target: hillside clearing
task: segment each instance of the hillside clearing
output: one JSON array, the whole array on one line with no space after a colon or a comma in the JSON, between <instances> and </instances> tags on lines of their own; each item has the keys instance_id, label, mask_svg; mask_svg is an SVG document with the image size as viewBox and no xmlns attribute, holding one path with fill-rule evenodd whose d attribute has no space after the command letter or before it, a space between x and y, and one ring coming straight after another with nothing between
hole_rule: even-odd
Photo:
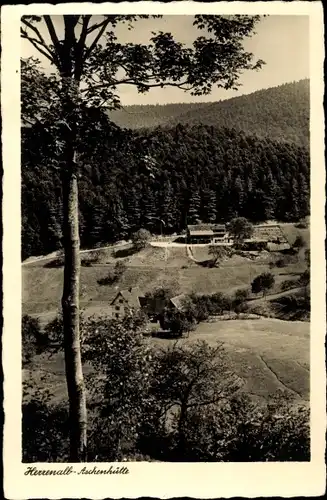
<instances>
[{"instance_id":1,"label":"hillside clearing","mask_svg":"<svg viewBox=\"0 0 327 500\"><path fill-rule=\"evenodd\" d=\"M178 341L182 343L192 343L202 339L214 346L219 340L224 343L227 356L231 367L243 381L242 391L252 396L256 399L268 399L278 391L283 391L297 401L301 400L308 401L309 395L309 357L310 347L308 323L296 322L289 323L284 321L268 319L258 320L241 320L219 321L215 323L201 323L196 330L188 337ZM67 396L65 377L63 353L59 353L49 358L45 356L36 356L32 367L28 370L23 370L23 379L34 384L42 390L51 388L52 402L58 402L64 400ZM172 346L175 341L166 339L152 338L146 338L144 341L157 348ZM89 366L84 366L86 385L93 371Z\"/></svg>"}]
</instances>

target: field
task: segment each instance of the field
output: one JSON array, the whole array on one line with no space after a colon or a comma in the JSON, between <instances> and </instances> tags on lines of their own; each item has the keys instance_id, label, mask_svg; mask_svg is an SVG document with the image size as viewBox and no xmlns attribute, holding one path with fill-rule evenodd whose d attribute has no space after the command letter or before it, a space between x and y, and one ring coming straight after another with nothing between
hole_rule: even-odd
<instances>
[{"instance_id":1,"label":"field","mask_svg":"<svg viewBox=\"0 0 327 500\"><path fill-rule=\"evenodd\" d=\"M301 322L288 322L271 319L259 319L257 320L231 320L200 324L195 332L191 333L189 337L178 342L189 343L204 340L214 346L218 340L224 342L226 354L234 371L243 381L242 390L257 399L268 399L278 391L283 391L297 401L309 401L309 355L310 351L309 330L309 323ZM24 371L24 379L33 380L41 389L51 388L53 401L58 402L65 399L67 393L64 372L64 362L62 353L49 358L41 356L35 358L34 365L30 371ZM147 337L145 341L158 348L172 345L175 341L166 339L152 338ZM91 369L85 366L86 383Z\"/></svg>"},{"instance_id":2,"label":"field","mask_svg":"<svg viewBox=\"0 0 327 500\"><path fill-rule=\"evenodd\" d=\"M269 262L281 258L264 251L258 256L251 259L236 255L231 258L227 258L222 261L219 268L206 268L199 265L190 258L184 245L179 246L155 247L151 246L137 253L131 253L130 245L119 246L116 252L111 248L94 252L83 252L83 259L94 259L97 252L97 261L92 263L92 267L81 267L81 305L87 314L106 311L108 305L118 289L137 286L144 292L151 290L155 287L173 284L178 293L212 293L219 291L226 293L232 293L239 288L249 287L254 277L263 272L270 271L275 275L275 288L270 292L275 293L280 292L280 286L283 281L296 278L299 273L305 271L304 251L301 251L297 262L280 269L276 268L270 269ZM62 286L63 269L46 267L51 259L30 262L22 267L23 290L23 313L45 316L45 318L55 315L60 306ZM123 260L127 266L127 271L115 286L102 286L98 284L98 280L105 277L117 261ZM293 224L282 224L282 229L292 243L300 233L309 244L309 229L296 229ZM193 254L196 259L202 261L208 259L208 247L193 247Z\"/></svg>"},{"instance_id":3,"label":"field","mask_svg":"<svg viewBox=\"0 0 327 500\"><path fill-rule=\"evenodd\" d=\"M83 252L82 258L93 260L91 267L81 267L81 308L85 316L105 316L108 311L108 306L118 289L136 285L144 292L163 285L173 285L181 293L195 292L200 293L213 293L219 291L230 294L240 288L249 288L254 277L268 270L275 275L275 285L270 293L279 293L282 281L294 279L306 269L303 249L296 260L281 268L268 266L271 261L282 257L264 252L251 258L238 255L223 260L218 268L205 268L190 258L185 246L171 243L165 246L157 247L151 246L137 253L133 253L129 244L93 252ZM192 342L205 339L210 345L220 340L224 342L227 355L235 372L244 381L242 390L256 398L268 398L280 389L298 400L309 400L309 354L310 350L309 333L310 326L308 322L285 321L264 318L253 320L231 320L201 323L188 339L180 342ZM48 259L32 261L22 267L23 289L23 312L39 318L42 326L55 317L59 310L62 290L63 269L47 267L53 256ZM51 387L53 400L58 401L64 399L66 394L63 355L57 354L50 359L36 356L31 370L24 372L24 378L32 381L41 388ZM124 261L128 267L122 278L114 286L100 285L97 280L105 277L119 259ZM309 229L298 229L292 224L283 224L282 229L292 245L297 235L301 234L309 247ZM208 247L193 247L193 257L200 261L208 259ZM167 345L173 341L154 338L144 340L158 347ZM86 381L91 368L85 366ZM262 306L269 307L264 301Z\"/></svg>"}]
</instances>

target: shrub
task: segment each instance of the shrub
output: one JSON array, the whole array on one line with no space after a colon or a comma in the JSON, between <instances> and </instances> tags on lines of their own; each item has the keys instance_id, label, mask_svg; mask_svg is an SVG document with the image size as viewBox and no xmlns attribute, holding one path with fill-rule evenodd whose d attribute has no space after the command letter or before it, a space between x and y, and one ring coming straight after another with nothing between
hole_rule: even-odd
<instances>
[{"instance_id":1,"label":"shrub","mask_svg":"<svg viewBox=\"0 0 327 500\"><path fill-rule=\"evenodd\" d=\"M310 269L311 256L310 249L306 249L305 252L305 260L308 267Z\"/></svg>"},{"instance_id":2,"label":"shrub","mask_svg":"<svg viewBox=\"0 0 327 500\"><path fill-rule=\"evenodd\" d=\"M303 272L300 276L298 281L301 286L303 286L307 287L310 283L310 272L307 268L307 270Z\"/></svg>"},{"instance_id":3,"label":"shrub","mask_svg":"<svg viewBox=\"0 0 327 500\"><path fill-rule=\"evenodd\" d=\"M304 229L308 228L308 224L305 219L300 220L297 224L296 222L295 227L300 229Z\"/></svg>"},{"instance_id":4,"label":"shrub","mask_svg":"<svg viewBox=\"0 0 327 500\"><path fill-rule=\"evenodd\" d=\"M111 270L107 275L107 276L98 280L97 281L99 285L112 285L119 281L122 277L126 271L127 267L124 261L117 261L112 272Z\"/></svg>"},{"instance_id":5,"label":"shrub","mask_svg":"<svg viewBox=\"0 0 327 500\"><path fill-rule=\"evenodd\" d=\"M113 271L109 271L109 273L104 278L100 278L97 282L99 285L103 286L107 285L111 285L115 283L116 277Z\"/></svg>"},{"instance_id":6,"label":"shrub","mask_svg":"<svg viewBox=\"0 0 327 500\"><path fill-rule=\"evenodd\" d=\"M39 320L28 315L24 315L22 318L22 360L23 366L28 365L36 354L40 354L48 343L47 335L42 333L40 325Z\"/></svg>"},{"instance_id":7,"label":"shrub","mask_svg":"<svg viewBox=\"0 0 327 500\"><path fill-rule=\"evenodd\" d=\"M292 246L292 248L296 250L297 251L301 250L300 249L305 247L305 243L304 238L300 235L298 235L295 240Z\"/></svg>"},{"instance_id":8,"label":"shrub","mask_svg":"<svg viewBox=\"0 0 327 500\"><path fill-rule=\"evenodd\" d=\"M132 242L135 249L135 250L139 251L145 248L148 244L151 238L151 234L148 230L140 228L137 232L133 233L132 238Z\"/></svg>"},{"instance_id":9,"label":"shrub","mask_svg":"<svg viewBox=\"0 0 327 500\"><path fill-rule=\"evenodd\" d=\"M264 461L310 461L309 411L305 406L295 407L291 403L278 398L272 404L256 405L246 396L232 398L223 405L200 408L189 413L185 428L185 437L183 453L179 453L180 459L184 461L229 461L233 462Z\"/></svg>"},{"instance_id":10,"label":"shrub","mask_svg":"<svg viewBox=\"0 0 327 500\"><path fill-rule=\"evenodd\" d=\"M59 257L57 258L52 260L44 264L43 268L56 268L63 267L65 262L65 261L64 257Z\"/></svg>"},{"instance_id":11,"label":"shrub","mask_svg":"<svg viewBox=\"0 0 327 500\"><path fill-rule=\"evenodd\" d=\"M123 276L127 269L126 263L123 261L117 261L114 268L114 274L117 282L122 276Z\"/></svg>"},{"instance_id":12,"label":"shrub","mask_svg":"<svg viewBox=\"0 0 327 500\"><path fill-rule=\"evenodd\" d=\"M92 267L92 261L90 260L82 260L81 262L81 266L84 267Z\"/></svg>"},{"instance_id":13,"label":"shrub","mask_svg":"<svg viewBox=\"0 0 327 500\"><path fill-rule=\"evenodd\" d=\"M278 267L279 268L286 267L287 263L285 259L278 259L275 264L277 268Z\"/></svg>"},{"instance_id":14,"label":"shrub","mask_svg":"<svg viewBox=\"0 0 327 500\"><path fill-rule=\"evenodd\" d=\"M69 459L69 443L68 412L64 405L54 405L50 403L49 397L48 393L43 393L38 389L33 389L29 396L29 400L23 402L22 411L22 442L23 454L22 461L26 463L39 462L67 462ZM26 397L26 383L24 387Z\"/></svg>"},{"instance_id":15,"label":"shrub","mask_svg":"<svg viewBox=\"0 0 327 500\"><path fill-rule=\"evenodd\" d=\"M251 286L252 293L258 293L262 291L264 296L266 295L267 291L273 287L275 282L275 279L272 273L264 273L258 276L252 281Z\"/></svg>"},{"instance_id":16,"label":"shrub","mask_svg":"<svg viewBox=\"0 0 327 500\"><path fill-rule=\"evenodd\" d=\"M286 280L281 283L281 289L282 291L286 291L294 288L298 286L299 285L298 280Z\"/></svg>"}]
</instances>

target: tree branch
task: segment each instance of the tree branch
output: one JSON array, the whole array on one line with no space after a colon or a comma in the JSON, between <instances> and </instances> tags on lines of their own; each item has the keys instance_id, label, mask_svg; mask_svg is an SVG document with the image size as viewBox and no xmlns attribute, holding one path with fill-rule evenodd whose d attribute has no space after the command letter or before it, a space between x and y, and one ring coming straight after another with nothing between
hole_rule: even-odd
<instances>
[{"instance_id":1,"label":"tree branch","mask_svg":"<svg viewBox=\"0 0 327 500\"><path fill-rule=\"evenodd\" d=\"M111 83L102 84L94 86L90 86L92 90L97 90L101 88L112 87L123 84L129 85L142 86L147 88L162 87L170 86L173 87L188 91L193 89L195 87L192 85L188 87L184 87L188 82L179 83L181 84L170 82L151 84L140 82L130 79L123 79L121 80L115 80ZM80 91L86 93L91 89L89 88Z\"/></svg>"},{"instance_id":2,"label":"tree branch","mask_svg":"<svg viewBox=\"0 0 327 500\"><path fill-rule=\"evenodd\" d=\"M82 73L83 67L83 52L85 45L87 35L88 31L88 24L91 18L91 15L85 15L84 17L83 15L82 29L81 34L76 46L76 55L75 74L75 78L79 81L80 81Z\"/></svg>"},{"instance_id":3,"label":"tree branch","mask_svg":"<svg viewBox=\"0 0 327 500\"><path fill-rule=\"evenodd\" d=\"M101 22L96 24L94 24L88 28L87 33L88 34L92 33L95 29L97 29L101 27L105 24L109 24L109 20L107 19L106 19Z\"/></svg>"},{"instance_id":4,"label":"tree branch","mask_svg":"<svg viewBox=\"0 0 327 500\"><path fill-rule=\"evenodd\" d=\"M97 44L99 40L102 36L104 32L110 21L110 19L108 18L101 23L100 22L98 27L102 26L94 40L90 46L86 51L84 56L84 60L86 60L90 55Z\"/></svg>"},{"instance_id":5,"label":"tree branch","mask_svg":"<svg viewBox=\"0 0 327 500\"><path fill-rule=\"evenodd\" d=\"M22 23L24 24L35 33L38 37L40 42L45 46L46 46L46 44L43 38L38 29L29 22L26 19L22 18Z\"/></svg>"},{"instance_id":6,"label":"tree branch","mask_svg":"<svg viewBox=\"0 0 327 500\"><path fill-rule=\"evenodd\" d=\"M61 70L61 65L62 65L60 49L60 43L58 38L53 24L50 16L48 15L44 15L44 19L47 26L50 37L55 49L55 55L56 53L55 61L57 64L59 70Z\"/></svg>"},{"instance_id":7,"label":"tree branch","mask_svg":"<svg viewBox=\"0 0 327 500\"><path fill-rule=\"evenodd\" d=\"M21 34L22 38L26 38L36 49L37 50L49 60L53 63L55 62L53 55L48 47L36 39L29 36L26 31L24 31L22 27L21 30ZM44 48L42 50L39 46L40 45ZM44 51L45 48L48 52Z\"/></svg>"}]
</instances>

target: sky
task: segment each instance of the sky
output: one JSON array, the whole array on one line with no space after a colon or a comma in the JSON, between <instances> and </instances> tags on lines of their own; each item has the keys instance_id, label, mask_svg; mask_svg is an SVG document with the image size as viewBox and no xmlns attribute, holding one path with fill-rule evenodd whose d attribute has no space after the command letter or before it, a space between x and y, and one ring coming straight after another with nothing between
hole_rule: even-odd
<instances>
[{"instance_id":1,"label":"sky","mask_svg":"<svg viewBox=\"0 0 327 500\"><path fill-rule=\"evenodd\" d=\"M146 94L138 94L137 90L128 85L119 87L119 93L123 106L135 104L163 104L175 102L205 102L216 101L254 92L261 89L277 86L289 82L301 80L310 76L309 52L309 16L293 15L276 15L262 18L255 28L256 34L244 40L245 51L253 52L255 59L263 59L266 63L259 72L247 71L241 77L240 82L242 86L237 91L214 88L210 95L197 97L175 88L152 89ZM135 29L128 31L126 25L120 25L116 31L120 42L129 42L144 43L149 40L152 31L167 31L172 33L176 39L188 45L202 33L192 25L193 16L179 15L165 16L161 19L141 20L135 23ZM51 71L47 60L35 50L27 40L22 39L21 54L23 58L34 56L40 59L46 72ZM58 35L62 34L62 16L52 16ZM46 27L40 29L45 39L47 35Z\"/></svg>"}]
</instances>

